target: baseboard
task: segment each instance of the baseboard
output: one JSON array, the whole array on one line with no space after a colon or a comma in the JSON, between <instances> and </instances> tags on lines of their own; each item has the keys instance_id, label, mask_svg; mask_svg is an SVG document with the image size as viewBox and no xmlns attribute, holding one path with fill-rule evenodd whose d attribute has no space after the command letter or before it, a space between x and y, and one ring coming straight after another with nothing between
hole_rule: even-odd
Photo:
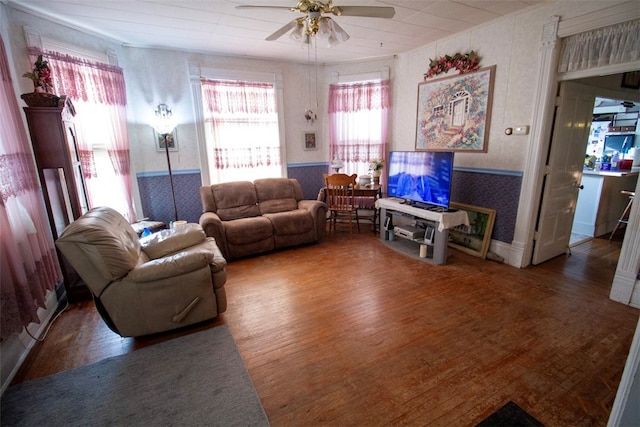
<instances>
[{"instance_id":1,"label":"baseboard","mask_svg":"<svg viewBox=\"0 0 640 427\"><path fill-rule=\"evenodd\" d=\"M520 268L520 264L516 263L514 264L512 260L518 259L518 253L512 245L496 240L492 240L490 244L489 251L494 253L505 259L504 260L504 263L510 265L514 267Z\"/></svg>"},{"instance_id":2,"label":"baseboard","mask_svg":"<svg viewBox=\"0 0 640 427\"><path fill-rule=\"evenodd\" d=\"M19 334L14 334L0 344L0 352L2 355L0 366L2 385L0 393L2 395L17 373L24 361L35 344L35 342L25 330ZM28 326L29 332L36 337L40 337L46 329L60 302L65 296L63 286L63 298L58 299L57 292L59 288L48 292L46 296L46 308L38 310L38 318L41 319L40 324L32 323Z\"/></svg>"},{"instance_id":3,"label":"baseboard","mask_svg":"<svg viewBox=\"0 0 640 427\"><path fill-rule=\"evenodd\" d=\"M633 415L625 415L628 414L637 414L637 404L631 402L637 402L638 388L639 381L638 371L640 364L640 321L639 319L627 358L624 369L612 408L608 422L606 427L617 427L621 425L621 421L626 421L624 425L636 425L638 418L633 419Z\"/></svg>"},{"instance_id":4,"label":"baseboard","mask_svg":"<svg viewBox=\"0 0 640 427\"><path fill-rule=\"evenodd\" d=\"M588 236L593 236L595 235L594 230L594 225L590 223L581 222L577 221L574 221L574 223L572 227L572 233Z\"/></svg>"}]
</instances>

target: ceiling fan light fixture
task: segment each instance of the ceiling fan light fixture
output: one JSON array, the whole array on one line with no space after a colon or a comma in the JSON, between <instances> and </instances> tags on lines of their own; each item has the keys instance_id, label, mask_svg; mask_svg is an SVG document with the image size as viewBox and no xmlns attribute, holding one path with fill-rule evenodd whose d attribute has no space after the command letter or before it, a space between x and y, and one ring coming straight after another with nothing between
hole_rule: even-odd
<instances>
[{"instance_id":1,"label":"ceiling fan light fixture","mask_svg":"<svg viewBox=\"0 0 640 427\"><path fill-rule=\"evenodd\" d=\"M328 24L331 31L332 37L336 40L336 44L346 42L350 37L347 32L334 21L330 19L329 20Z\"/></svg>"},{"instance_id":2,"label":"ceiling fan light fixture","mask_svg":"<svg viewBox=\"0 0 640 427\"><path fill-rule=\"evenodd\" d=\"M332 32L333 32L330 25L331 19L327 17L324 17L320 18L319 23L318 36L322 38L327 39L331 36Z\"/></svg>"},{"instance_id":3,"label":"ceiling fan light fixture","mask_svg":"<svg viewBox=\"0 0 640 427\"><path fill-rule=\"evenodd\" d=\"M293 40L308 44L312 43L312 38L316 35L327 40L330 46L345 42L351 37L333 20L322 14L331 14L335 16L369 17L374 18L392 18L395 14L394 7L364 6L333 6L333 0L298 0L295 7L251 5L240 5L235 7L240 9L259 8L287 9L293 12L299 12L307 15L298 18L285 25L266 38L267 42L276 40L293 29L289 36Z\"/></svg>"},{"instance_id":4,"label":"ceiling fan light fixture","mask_svg":"<svg viewBox=\"0 0 640 427\"><path fill-rule=\"evenodd\" d=\"M294 29L290 34L289 37L293 40L298 41L302 41L304 36L307 34L303 34L304 30L304 26L302 23L298 23Z\"/></svg>"}]
</instances>

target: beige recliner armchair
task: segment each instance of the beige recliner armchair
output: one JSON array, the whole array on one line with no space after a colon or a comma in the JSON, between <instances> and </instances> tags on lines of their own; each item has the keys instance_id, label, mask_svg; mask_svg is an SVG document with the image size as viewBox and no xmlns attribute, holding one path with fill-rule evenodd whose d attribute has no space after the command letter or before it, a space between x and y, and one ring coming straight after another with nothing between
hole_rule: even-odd
<instances>
[{"instance_id":1,"label":"beige recliner armchair","mask_svg":"<svg viewBox=\"0 0 640 427\"><path fill-rule=\"evenodd\" d=\"M226 281L226 261L212 237L206 237L201 227L196 224L188 224L175 230L164 230L141 239L122 215L109 207L97 207L88 212L67 227L56 242L56 246L86 283L93 295L97 309L108 326L121 336L140 336L173 329L213 318L226 310L226 294L223 286Z\"/></svg>"}]
</instances>

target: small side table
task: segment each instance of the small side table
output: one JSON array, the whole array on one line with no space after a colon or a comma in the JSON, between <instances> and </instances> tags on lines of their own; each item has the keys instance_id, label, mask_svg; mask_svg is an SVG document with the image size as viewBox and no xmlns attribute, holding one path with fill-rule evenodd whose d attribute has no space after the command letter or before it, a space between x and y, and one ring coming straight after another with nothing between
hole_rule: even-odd
<instances>
[{"instance_id":1,"label":"small side table","mask_svg":"<svg viewBox=\"0 0 640 427\"><path fill-rule=\"evenodd\" d=\"M147 228L153 233L167 228L165 223L160 221L155 221L147 219L144 219L137 222L130 224L139 236L141 235L145 228Z\"/></svg>"}]
</instances>

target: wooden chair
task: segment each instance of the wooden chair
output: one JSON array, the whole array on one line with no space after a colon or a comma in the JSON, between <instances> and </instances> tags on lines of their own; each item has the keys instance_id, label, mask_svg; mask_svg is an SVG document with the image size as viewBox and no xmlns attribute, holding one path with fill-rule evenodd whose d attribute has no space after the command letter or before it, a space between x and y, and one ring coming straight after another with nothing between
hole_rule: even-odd
<instances>
[{"instance_id":1,"label":"wooden chair","mask_svg":"<svg viewBox=\"0 0 640 427\"><path fill-rule=\"evenodd\" d=\"M351 234L353 221L355 219L359 231L358 207L356 203L355 196L356 174L350 175L336 173L331 175L324 174L325 182L325 196L330 215L329 218L330 224L329 231L336 229L337 220L343 218L348 218L349 222L349 230Z\"/></svg>"}]
</instances>

